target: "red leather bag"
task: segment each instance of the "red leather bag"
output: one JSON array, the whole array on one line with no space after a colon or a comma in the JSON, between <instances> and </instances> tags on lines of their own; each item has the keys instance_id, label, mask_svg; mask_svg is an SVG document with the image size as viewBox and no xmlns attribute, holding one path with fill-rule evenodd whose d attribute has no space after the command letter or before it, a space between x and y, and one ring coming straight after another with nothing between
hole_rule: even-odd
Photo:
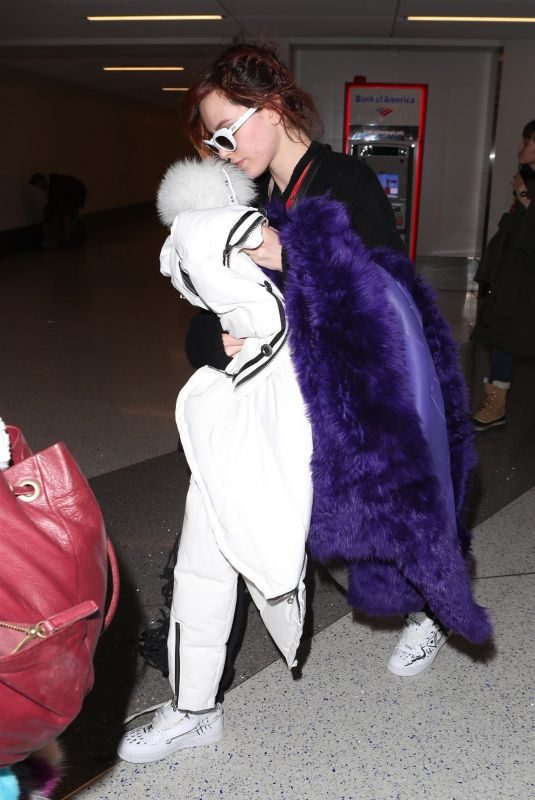
<instances>
[{"instance_id":1,"label":"red leather bag","mask_svg":"<svg viewBox=\"0 0 535 800\"><path fill-rule=\"evenodd\" d=\"M118 600L118 572L115 554L107 537L101 512L94 496L74 459L61 442L33 456L18 429L7 426L11 444L12 465L0 473L0 767L12 765L48 742L66 728L79 712L84 698L92 687L94 678L92 660L100 632L111 622ZM108 611L104 620L109 560L113 585Z\"/></svg>"}]
</instances>

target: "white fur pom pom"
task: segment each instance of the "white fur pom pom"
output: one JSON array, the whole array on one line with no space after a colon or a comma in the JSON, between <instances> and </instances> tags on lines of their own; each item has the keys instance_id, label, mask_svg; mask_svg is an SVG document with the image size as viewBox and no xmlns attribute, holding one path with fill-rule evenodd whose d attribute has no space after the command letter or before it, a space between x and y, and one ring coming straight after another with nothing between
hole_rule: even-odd
<instances>
[{"instance_id":1,"label":"white fur pom pom","mask_svg":"<svg viewBox=\"0 0 535 800\"><path fill-rule=\"evenodd\" d=\"M164 224L170 227L178 213L185 210L214 208L236 204L247 206L252 202L255 196L255 188L252 180L235 166L216 158L210 158L202 161L191 159L185 159L177 162L169 168L160 185L157 197L157 206L159 217Z\"/></svg>"}]
</instances>

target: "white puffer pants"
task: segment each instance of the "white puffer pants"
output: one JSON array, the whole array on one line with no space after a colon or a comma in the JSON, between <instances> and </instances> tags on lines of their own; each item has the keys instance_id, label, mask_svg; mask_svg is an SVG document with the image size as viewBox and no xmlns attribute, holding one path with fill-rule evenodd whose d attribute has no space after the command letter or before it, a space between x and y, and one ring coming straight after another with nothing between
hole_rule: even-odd
<instances>
[{"instance_id":1,"label":"white puffer pants","mask_svg":"<svg viewBox=\"0 0 535 800\"><path fill-rule=\"evenodd\" d=\"M181 212L176 218L161 254L161 272L169 276L177 290L193 304L218 313L223 329L246 341L224 372L204 366L193 375L179 394L176 411L177 426L192 475L176 569L169 639L169 676L178 709L195 711L213 707L225 661L226 647L234 615L237 577L241 573L269 631L290 667L294 664L304 619L305 544L310 523L312 496L310 461L312 450L311 429L290 356L282 294L242 250L261 244L263 216L258 210L235 206L227 208Z\"/></svg>"},{"instance_id":2,"label":"white puffer pants","mask_svg":"<svg viewBox=\"0 0 535 800\"><path fill-rule=\"evenodd\" d=\"M196 372L178 396L177 424L192 475L176 568L168 647L170 681L178 708L195 711L213 707L224 665L226 650L235 608L237 577L240 572L268 630L291 668L294 664L304 620L305 598L304 575L306 566L305 545L310 521L312 488L309 464L312 450L311 432L286 343L277 355L258 375L236 389L228 375L207 367Z\"/></svg>"}]
</instances>

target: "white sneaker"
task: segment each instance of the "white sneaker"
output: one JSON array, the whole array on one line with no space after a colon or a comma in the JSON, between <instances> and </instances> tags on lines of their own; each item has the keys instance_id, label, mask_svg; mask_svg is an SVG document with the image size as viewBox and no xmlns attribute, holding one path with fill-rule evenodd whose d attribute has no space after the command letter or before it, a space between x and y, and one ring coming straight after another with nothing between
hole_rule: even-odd
<instances>
[{"instance_id":1,"label":"white sneaker","mask_svg":"<svg viewBox=\"0 0 535 800\"><path fill-rule=\"evenodd\" d=\"M422 672L431 666L438 652L449 636L449 632L423 612L418 612L408 616L401 638L387 664L388 671L398 676L413 676Z\"/></svg>"},{"instance_id":2,"label":"white sneaker","mask_svg":"<svg viewBox=\"0 0 535 800\"><path fill-rule=\"evenodd\" d=\"M212 744L221 740L223 733L223 710L220 703L215 708L201 713L188 713L173 709L171 700L157 710L151 723L146 726L132 729L123 736L119 743L117 752L121 759L134 763L145 763L159 760L182 749Z\"/></svg>"}]
</instances>

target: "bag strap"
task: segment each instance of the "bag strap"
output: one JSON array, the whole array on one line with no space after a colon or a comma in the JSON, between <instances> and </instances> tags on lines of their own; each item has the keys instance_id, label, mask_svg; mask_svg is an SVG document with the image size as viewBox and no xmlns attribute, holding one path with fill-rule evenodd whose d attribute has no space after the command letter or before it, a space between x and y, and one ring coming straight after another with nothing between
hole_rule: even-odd
<instances>
[{"instance_id":1,"label":"bag strap","mask_svg":"<svg viewBox=\"0 0 535 800\"><path fill-rule=\"evenodd\" d=\"M38 625L40 631L37 635L45 637L55 633L70 625L94 614L98 611L98 605L93 601L86 601L60 612L46 619Z\"/></svg>"},{"instance_id":2,"label":"bag strap","mask_svg":"<svg viewBox=\"0 0 535 800\"><path fill-rule=\"evenodd\" d=\"M117 558L112 544L109 538L107 540L107 552L110 569L112 587L112 591L108 607L103 626L102 632L104 632L109 626L116 612L118 603L120 582Z\"/></svg>"},{"instance_id":3,"label":"bag strap","mask_svg":"<svg viewBox=\"0 0 535 800\"><path fill-rule=\"evenodd\" d=\"M305 197L308 189L320 166L324 159L324 153L320 153L306 165L296 182L290 194L285 203L285 209L292 209L299 201Z\"/></svg>"}]
</instances>

